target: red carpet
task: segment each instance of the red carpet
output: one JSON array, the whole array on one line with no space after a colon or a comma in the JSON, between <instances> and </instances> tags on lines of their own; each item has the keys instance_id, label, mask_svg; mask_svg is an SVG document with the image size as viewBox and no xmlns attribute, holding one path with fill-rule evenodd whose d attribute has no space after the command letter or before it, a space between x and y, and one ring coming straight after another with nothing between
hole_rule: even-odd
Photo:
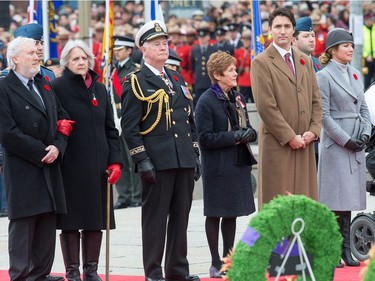
<instances>
[{"instance_id":1,"label":"red carpet","mask_svg":"<svg viewBox=\"0 0 375 281\"><path fill-rule=\"evenodd\" d=\"M360 276L359 278L359 273L363 266L359 267L349 267L345 266L345 267L340 269L336 269L335 275L334 277L334 281L361 281ZM143 281L145 280L143 276L136 276L116 275L112 275L111 273L110 277L110 281ZM4 270L0 270L0 281L9 281L8 273ZM204 278L201 278L201 281L216 281L221 279ZM54 273L54 275L64 276L63 275L65 274L58 273ZM284 277L279 279L280 281L284 281L288 280ZM268 278L268 281L275 280L275 278ZM105 276L101 275L101 279L105 280Z\"/></svg>"}]
</instances>

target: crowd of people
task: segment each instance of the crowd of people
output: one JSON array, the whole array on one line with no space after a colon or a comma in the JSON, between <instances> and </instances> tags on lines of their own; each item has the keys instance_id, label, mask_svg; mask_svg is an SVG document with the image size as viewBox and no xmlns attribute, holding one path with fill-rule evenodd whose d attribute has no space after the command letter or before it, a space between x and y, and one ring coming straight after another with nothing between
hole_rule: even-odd
<instances>
[{"instance_id":1,"label":"crowd of people","mask_svg":"<svg viewBox=\"0 0 375 281\"><path fill-rule=\"evenodd\" d=\"M111 74L113 95L109 96L101 80L101 57L104 11L104 5L93 5L91 25L94 31L91 46L79 39L78 12L64 5L58 13L59 58L43 59L43 28L36 23L22 24L23 18L13 11L10 30L1 32L0 49L5 57L0 82L0 139L3 149L0 165L7 199L6 214L9 219L9 273L11 281L31 280L62 281L62 277L50 276L54 255L56 228L61 230L60 238L67 280L81 281L81 249L83 281L101 281L97 272L103 228L115 229L114 209L142 206L142 229L143 263L146 281L200 281L199 276L189 273L187 229L195 181L202 176L204 200L205 231L211 256L210 277L220 278L226 273L221 271L222 260L235 245L236 218L256 212L251 183L251 169L257 163L249 143L259 141L259 175L258 208L278 195L303 194L328 206L335 213L343 237L342 258L346 266L359 266L358 262L352 258L349 245L351 211L365 209L365 147L371 136L370 114L364 96L365 83L371 83L374 75L370 63L375 50L364 48L364 73L350 66L355 46L353 36L348 30L348 3L344 1L322 2L264 1L260 3L264 35L266 39L264 52L250 60L251 25L248 1L239 0L194 13L190 19L181 19L171 14L166 24L157 20L144 23L142 2L130 1L115 5L114 68ZM255 102L261 121L259 131L254 130L246 108L246 102ZM365 5L365 29L375 25L371 5ZM115 204L112 194L107 198L107 184L116 185L120 197ZM223 236L223 252L219 254L219 231ZM25 185L19 171L28 176L29 182ZM109 218L105 212L109 201Z\"/></svg>"}]
</instances>

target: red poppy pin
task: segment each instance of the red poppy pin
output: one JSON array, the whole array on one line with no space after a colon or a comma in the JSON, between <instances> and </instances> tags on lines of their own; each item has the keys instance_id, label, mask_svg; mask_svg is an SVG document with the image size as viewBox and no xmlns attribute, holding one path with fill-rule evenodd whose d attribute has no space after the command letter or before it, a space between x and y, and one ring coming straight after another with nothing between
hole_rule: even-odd
<instances>
[{"instance_id":1,"label":"red poppy pin","mask_svg":"<svg viewBox=\"0 0 375 281\"><path fill-rule=\"evenodd\" d=\"M50 87L49 86L45 84L44 86L45 90L50 91Z\"/></svg>"},{"instance_id":2,"label":"red poppy pin","mask_svg":"<svg viewBox=\"0 0 375 281\"><path fill-rule=\"evenodd\" d=\"M45 76L45 78L47 81L51 81L50 80L49 76Z\"/></svg>"},{"instance_id":3,"label":"red poppy pin","mask_svg":"<svg viewBox=\"0 0 375 281\"><path fill-rule=\"evenodd\" d=\"M315 65L318 70L320 70L320 66L321 65L317 64Z\"/></svg>"},{"instance_id":4,"label":"red poppy pin","mask_svg":"<svg viewBox=\"0 0 375 281\"><path fill-rule=\"evenodd\" d=\"M305 60L302 58L300 58L300 63L303 65L305 65Z\"/></svg>"},{"instance_id":5,"label":"red poppy pin","mask_svg":"<svg viewBox=\"0 0 375 281\"><path fill-rule=\"evenodd\" d=\"M126 80L126 77L123 77L121 80L122 85Z\"/></svg>"},{"instance_id":6,"label":"red poppy pin","mask_svg":"<svg viewBox=\"0 0 375 281\"><path fill-rule=\"evenodd\" d=\"M173 78L176 82L177 81L179 80L177 76L175 75L174 74Z\"/></svg>"},{"instance_id":7,"label":"red poppy pin","mask_svg":"<svg viewBox=\"0 0 375 281\"><path fill-rule=\"evenodd\" d=\"M358 77L354 72L353 76L355 80L358 80Z\"/></svg>"},{"instance_id":8,"label":"red poppy pin","mask_svg":"<svg viewBox=\"0 0 375 281\"><path fill-rule=\"evenodd\" d=\"M98 102L96 98L94 97L92 100L92 104L95 108L96 107L98 106Z\"/></svg>"}]
</instances>

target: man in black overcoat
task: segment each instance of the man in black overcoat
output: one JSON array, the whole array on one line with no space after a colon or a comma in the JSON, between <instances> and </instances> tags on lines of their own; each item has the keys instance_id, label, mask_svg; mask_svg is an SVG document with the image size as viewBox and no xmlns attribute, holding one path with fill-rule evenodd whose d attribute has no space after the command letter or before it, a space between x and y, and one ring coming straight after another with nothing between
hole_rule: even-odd
<instances>
[{"instance_id":1,"label":"man in black overcoat","mask_svg":"<svg viewBox=\"0 0 375 281\"><path fill-rule=\"evenodd\" d=\"M9 222L9 275L11 281L25 280L32 281L64 280L63 277L57 277L49 275L54 259L56 231L56 214L66 212L66 205L62 179L60 171L60 163L67 144L67 137L72 129L66 113L61 107L49 82L39 74L40 68L35 41L29 38L19 37L9 43L7 56L9 65L11 69L8 75L0 81L0 141L4 149L4 176L7 199Z\"/></svg>"},{"instance_id":2,"label":"man in black overcoat","mask_svg":"<svg viewBox=\"0 0 375 281\"><path fill-rule=\"evenodd\" d=\"M192 97L186 86L182 76L177 72L167 69L164 65L168 57L168 36L164 23L157 21L151 21L144 25L138 32L135 39L137 45L143 53L144 63L140 71L127 76L122 95L122 127L132 158L135 163L142 182L142 226L143 260L146 281L195 281L200 280L198 276L189 274L189 264L187 258L187 227L194 185L194 179L198 179L200 175L199 151L196 136L192 108ZM164 279L161 266L165 243L166 238L165 279Z\"/></svg>"}]
</instances>

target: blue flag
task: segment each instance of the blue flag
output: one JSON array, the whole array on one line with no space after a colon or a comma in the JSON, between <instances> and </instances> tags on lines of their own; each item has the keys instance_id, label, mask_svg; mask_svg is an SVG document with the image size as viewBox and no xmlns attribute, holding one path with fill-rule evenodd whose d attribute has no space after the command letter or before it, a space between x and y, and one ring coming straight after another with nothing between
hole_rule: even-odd
<instances>
[{"instance_id":1,"label":"blue flag","mask_svg":"<svg viewBox=\"0 0 375 281\"><path fill-rule=\"evenodd\" d=\"M45 44L49 44L49 58L58 58L57 43L57 33L55 15L55 11L62 3L62 1L51 1L53 0L48 1L48 9L47 14L48 20L48 24L43 24L43 17L42 0L39 0L35 3L36 7L36 12L34 15L34 20L44 28L48 25L49 31L49 36L48 38L44 38Z\"/></svg>"},{"instance_id":2,"label":"blue flag","mask_svg":"<svg viewBox=\"0 0 375 281\"><path fill-rule=\"evenodd\" d=\"M255 57L255 56L263 52L264 50L264 45L265 41L262 32L262 25L260 11L259 0L250 0L251 13L252 23L252 28L251 49L251 59L252 61Z\"/></svg>"}]
</instances>

